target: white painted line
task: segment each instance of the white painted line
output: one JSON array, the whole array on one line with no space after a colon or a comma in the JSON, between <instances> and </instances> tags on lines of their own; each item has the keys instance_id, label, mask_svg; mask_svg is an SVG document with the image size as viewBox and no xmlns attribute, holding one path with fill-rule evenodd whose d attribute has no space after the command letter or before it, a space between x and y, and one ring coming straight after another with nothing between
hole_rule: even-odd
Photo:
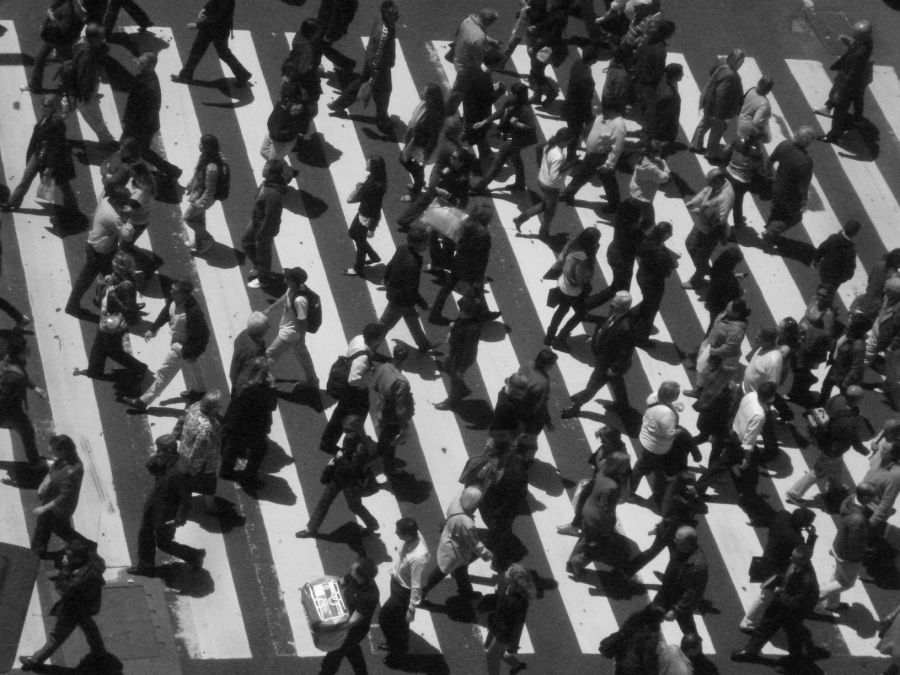
<instances>
[{"instance_id":1,"label":"white painted line","mask_svg":"<svg viewBox=\"0 0 900 675\"><path fill-rule=\"evenodd\" d=\"M900 79L893 67L875 64L873 72L873 81L868 88L875 99L888 123L895 140L900 138L900 107L898 103L900 99Z\"/></svg>"}]
</instances>

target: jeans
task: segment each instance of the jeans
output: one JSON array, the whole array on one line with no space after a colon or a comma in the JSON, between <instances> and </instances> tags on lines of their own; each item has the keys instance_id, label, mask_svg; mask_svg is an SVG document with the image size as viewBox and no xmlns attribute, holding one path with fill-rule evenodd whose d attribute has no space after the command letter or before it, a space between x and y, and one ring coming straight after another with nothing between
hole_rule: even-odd
<instances>
[{"instance_id":1,"label":"jeans","mask_svg":"<svg viewBox=\"0 0 900 675\"><path fill-rule=\"evenodd\" d=\"M361 496L357 488L353 486L342 486L334 480L324 486L324 490L308 522L307 529L312 532L318 531L331 505L338 495L343 492L349 509L362 520L366 527L376 530L379 526L378 520L366 509L362 502Z\"/></svg>"},{"instance_id":2,"label":"jeans","mask_svg":"<svg viewBox=\"0 0 900 675\"><path fill-rule=\"evenodd\" d=\"M143 373L148 367L132 355L126 352L123 345L124 333L106 333L98 329L90 352L87 371L89 376L98 377L104 375L106 359L110 358L120 365L136 374Z\"/></svg>"},{"instance_id":3,"label":"jeans","mask_svg":"<svg viewBox=\"0 0 900 675\"><path fill-rule=\"evenodd\" d=\"M18 207L22 204L24 197L35 178L40 172L37 156L36 152L28 161L24 170L21 180L11 194L9 200L9 204ZM68 180L63 181L57 181L57 186L61 192L63 197L63 208L70 210L78 210L78 205L77 198Z\"/></svg>"},{"instance_id":4,"label":"jeans","mask_svg":"<svg viewBox=\"0 0 900 675\"><path fill-rule=\"evenodd\" d=\"M344 658L349 662L355 675L368 675L367 667L362 649L358 642L351 645L344 645L333 651L326 653L320 668L319 675L336 675Z\"/></svg>"},{"instance_id":5,"label":"jeans","mask_svg":"<svg viewBox=\"0 0 900 675\"><path fill-rule=\"evenodd\" d=\"M546 340L552 340L557 334L557 330L562 321L563 317L567 314L569 309L573 310L573 314L559 332L559 338L563 339L567 338L577 325L583 320L586 313L585 306L585 294L581 293L575 296L571 296L564 293L560 292L560 301L551 319L546 332Z\"/></svg>"},{"instance_id":6,"label":"jeans","mask_svg":"<svg viewBox=\"0 0 900 675\"><path fill-rule=\"evenodd\" d=\"M36 444L36 437L35 428L26 411L24 408L18 408L13 411L6 414L3 418L3 425L11 431L15 431L19 434L26 456L27 461L31 464L37 464L40 460L40 454Z\"/></svg>"},{"instance_id":7,"label":"jeans","mask_svg":"<svg viewBox=\"0 0 900 675\"><path fill-rule=\"evenodd\" d=\"M403 318L416 344L420 349L425 347L429 344L428 339L422 328L415 305L401 305L393 301L389 301L387 306L378 321L381 325L385 335L394 327L401 318Z\"/></svg>"},{"instance_id":8,"label":"jeans","mask_svg":"<svg viewBox=\"0 0 900 675\"><path fill-rule=\"evenodd\" d=\"M357 100L358 93L367 75L371 75L369 82L372 100L375 108L375 119L379 127L390 123L390 118L388 112L388 107L392 90L392 81L390 68L370 73L364 72L362 76L355 77L340 96L334 102L335 107L347 108Z\"/></svg>"},{"instance_id":9,"label":"jeans","mask_svg":"<svg viewBox=\"0 0 900 675\"><path fill-rule=\"evenodd\" d=\"M134 0L109 0L103 23L107 36L112 32L115 26L120 9L124 9L140 27L149 27L152 23L148 15Z\"/></svg>"},{"instance_id":10,"label":"jeans","mask_svg":"<svg viewBox=\"0 0 900 675\"><path fill-rule=\"evenodd\" d=\"M604 360L595 366L584 389L572 395L571 400L574 405L579 407L594 397L604 385L609 384L615 399L616 408L625 409L629 407L628 397L623 375L616 373L610 373L608 364Z\"/></svg>"},{"instance_id":11,"label":"jeans","mask_svg":"<svg viewBox=\"0 0 900 675\"><path fill-rule=\"evenodd\" d=\"M239 455L246 454L247 463L243 474L249 477L255 477L259 473L259 469L264 458L268 447L268 440L265 433L252 433L229 432L224 435L222 445L221 468L221 474L224 478L227 472L234 472L236 461Z\"/></svg>"},{"instance_id":12,"label":"jeans","mask_svg":"<svg viewBox=\"0 0 900 675\"><path fill-rule=\"evenodd\" d=\"M368 236L369 230L359 222L359 216L357 215L352 223L348 233L351 239L355 243L356 253L354 263L352 269L359 275L363 277L367 260L370 262L380 262L381 258L374 249L369 242Z\"/></svg>"},{"instance_id":13,"label":"jeans","mask_svg":"<svg viewBox=\"0 0 900 675\"><path fill-rule=\"evenodd\" d=\"M105 652L105 647L102 637L94 619L85 610L71 606L69 603L65 603L58 614L55 625L48 635L47 641L32 657L39 663L43 663L59 648L72 633L76 627L80 627L84 633L91 652L101 654Z\"/></svg>"},{"instance_id":14,"label":"jeans","mask_svg":"<svg viewBox=\"0 0 900 675\"><path fill-rule=\"evenodd\" d=\"M615 170L601 168L607 159L608 153L591 152L586 154L580 163L573 169L571 181L564 191L566 195L572 197L587 183L594 174L598 175L604 189L609 207L617 210L621 200Z\"/></svg>"},{"instance_id":15,"label":"jeans","mask_svg":"<svg viewBox=\"0 0 900 675\"><path fill-rule=\"evenodd\" d=\"M65 517L58 515L52 509L42 513L37 517L33 534L29 547L36 553L41 554L46 552L51 534L54 534L68 544L75 540L88 541L74 529L71 516Z\"/></svg>"},{"instance_id":16,"label":"jeans","mask_svg":"<svg viewBox=\"0 0 900 675\"><path fill-rule=\"evenodd\" d=\"M252 266L251 275L254 271L260 279L266 279L272 277L272 252L274 239L278 232L278 227L267 227L265 223L259 223L251 221L241 237L241 246Z\"/></svg>"},{"instance_id":17,"label":"jeans","mask_svg":"<svg viewBox=\"0 0 900 675\"><path fill-rule=\"evenodd\" d=\"M486 187L496 176L509 161L512 165L515 173L515 184L524 186L525 182L525 170L521 152L525 146L512 138L505 141L503 145L499 148L489 169L478 183L479 187Z\"/></svg>"},{"instance_id":18,"label":"jeans","mask_svg":"<svg viewBox=\"0 0 900 675\"><path fill-rule=\"evenodd\" d=\"M140 400L146 405L152 403L161 393L181 369L191 378L185 377L185 382L188 390L205 391L206 387L199 359L189 361L182 358L182 345L173 343L163 362L157 370L154 380L150 387L141 395Z\"/></svg>"},{"instance_id":19,"label":"jeans","mask_svg":"<svg viewBox=\"0 0 900 675\"><path fill-rule=\"evenodd\" d=\"M818 481L822 481L822 491L823 495L842 486L842 480L843 462L841 457L829 457L823 454L819 457L814 466L813 470L805 472L788 490L787 494L794 498L800 498Z\"/></svg>"},{"instance_id":20,"label":"jeans","mask_svg":"<svg viewBox=\"0 0 900 675\"><path fill-rule=\"evenodd\" d=\"M339 398L323 432L320 442L320 450L333 453L336 449L336 445L342 434L342 421L348 415L367 415L369 408L369 392L367 388L358 389L350 387L348 391Z\"/></svg>"},{"instance_id":21,"label":"jeans","mask_svg":"<svg viewBox=\"0 0 900 675\"><path fill-rule=\"evenodd\" d=\"M228 46L229 32L222 33L203 28L199 28L187 60L179 74L186 79L192 79L194 71L211 43L220 59L228 65L237 79L249 79L250 74L237 59Z\"/></svg>"},{"instance_id":22,"label":"jeans","mask_svg":"<svg viewBox=\"0 0 900 675\"><path fill-rule=\"evenodd\" d=\"M734 226L739 226L743 223L745 219L743 211L743 204L744 198L750 187L750 183L745 183L736 179L729 174L727 177L732 186L734 192L733 215Z\"/></svg>"},{"instance_id":23,"label":"jeans","mask_svg":"<svg viewBox=\"0 0 900 675\"><path fill-rule=\"evenodd\" d=\"M189 563L193 563L199 559L199 550L175 541L176 528L174 524L164 524L157 527L154 523L154 514L152 510L144 513L138 535L138 564L143 567L151 567L155 565L156 548L166 553Z\"/></svg>"},{"instance_id":24,"label":"jeans","mask_svg":"<svg viewBox=\"0 0 900 675\"><path fill-rule=\"evenodd\" d=\"M561 190L551 187L545 186L539 183L540 201L534 205L522 212L519 217L520 222L524 222L528 219L535 215L543 214L544 216L539 232L540 236L545 236L549 235L549 229L556 212L561 193Z\"/></svg>"},{"instance_id":25,"label":"jeans","mask_svg":"<svg viewBox=\"0 0 900 675\"><path fill-rule=\"evenodd\" d=\"M185 226L185 244L190 248L201 246L203 242L214 239L208 232L206 220L206 210L189 201L184 208L182 219Z\"/></svg>"},{"instance_id":26,"label":"jeans","mask_svg":"<svg viewBox=\"0 0 900 675\"><path fill-rule=\"evenodd\" d=\"M712 232L703 232L694 227L689 234L685 243L695 269L694 273L691 278L691 283L697 283L710 274L711 269L710 262L710 257L718 241L718 235Z\"/></svg>"},{"instance_id":27,"label":"jeans","mask_svg":"<svg viewBox=\"0 0 900 675\"><path fill-rule=\"evenodd\" d=\"M293 351L299 363L302 373L299 383L309 387L317 387L319 382L311 356L306 343L306 333L297 331L280 329L276 337L266 350L266 356L270 363L275 363L289 348Z\"/></svg>"},{"instance_id":28,"label":"jeans","mask_svg":"<svg viewBox=\"0 0 900 675\"><path fill-rule=\"evenodd\" d=\"M466 564L456 568L451 572L443 572L438 565L431 572L425 584L422 588L421 598L424 600L427 594L450 573L456 582L458 593L461 595L467 595L472 593L473 589L468 572L468 565Z\"/></svg>"}]
</instances>

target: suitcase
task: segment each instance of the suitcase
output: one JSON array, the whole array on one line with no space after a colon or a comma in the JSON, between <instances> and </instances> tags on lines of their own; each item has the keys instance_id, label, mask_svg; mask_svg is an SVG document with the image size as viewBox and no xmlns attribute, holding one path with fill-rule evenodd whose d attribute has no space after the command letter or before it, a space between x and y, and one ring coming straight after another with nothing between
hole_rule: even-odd
<instances>
[{"instance_id":1,"label":"suitcase","mask_svg":"<svg viewBox=\"0 0 900 675\"><path fill-rule=\"evenodd\" d=\"M333 651L343 644L347 635L346 621L350 618L340 585L338 577L330 576L324 576L303 585L301 589L301 601L308 622L315 646L324 652ZM332 626L343 621L344 625L341 629L329 630L322 630L322 626Z\"/></svg>"}]
</instances>

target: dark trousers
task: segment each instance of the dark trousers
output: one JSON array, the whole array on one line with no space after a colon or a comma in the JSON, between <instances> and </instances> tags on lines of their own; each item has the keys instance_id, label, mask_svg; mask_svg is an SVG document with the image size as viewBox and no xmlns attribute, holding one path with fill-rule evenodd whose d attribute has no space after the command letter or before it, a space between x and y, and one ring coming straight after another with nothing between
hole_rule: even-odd
<instances>
[{"instance_id":1,"label":"dark trousers","mask_svg":"<svg viewBox=\"0 0 900 675\"><path fill-rule=\"evenodd\" d=\"M429 232L429 253L431 260L432 269L437 268L446 270L451 267L454 255L456 251L456 244L450 239L435 231ZM441 309L446 298L441 303Z\"/></svg>"},{"instance_id":2,"label":"dark trousers","mask_svg":"<svg viewBox=\"0 0 900 675\"><path fill-rule=\"evenodd\" d=\"M60 62L71 59L73 51L72 45L63 46L52 45L44 41L34 58L34 65L29 83L29 87L34 94L43 89L43 82L46 63L51 53L55 48Z\"/></svg>"},{"instance_id":3,"label":"dark trousers","mask_svg":"<svg viewBox=\"0 0 900 675\"><path fill-rule=\"evenodd\" d=\"M437 294L430 310L430 316L435 317L440 317L447 299L460 281L460 277L452 272L446 276L444 282ZM432 258L434 265L434 258Z\"/></svg>"},{"instance_id":4,"label":"dark trousers","mask_svg":"<svg viewBox=\"0 0 900 675\"><path fill-rule=\"evenodd\" d=\"M420 191L425 186L424 170L424 166L412 159L405 160L401 159L401 164L410 174L413 180L412 186L410 189L410 193L414 194Z\"/></svg>"},{"instance_id":5,"label":"dark trousers","mask_svg":"<svg viewBox=\"0 0 900 675\"><path fill-rule=\"evenodd\" d=\"M671 543L671 538L657 532L653 542L649 548L640 552L630 560L626 569L626 574L631 577L654 559Z\"/></svg>"},{"instance_id":6,"label":"dark trousers","mask_svg":"<svg viewBox=\"0 0 900 675\"><path fill-rule=\"evenodd\" d=\"M332 62L335 68L348 72L352 72L355 68L356 64L355 60L345 55L333 46L333 42L322 41L317 42L316 47L320 50L322 55Z\"/></svg>"},{"instance_id":7,"label":"dark trousers","mask_svg":"<svg viewBox=\"0 0 900 675\"><path fill-rule=\"evenodd\" d=\"M313 532L317 532L331 505L338 495L343 492L349 508L353 513L361 518L366 527L376 530L379 526L378 521L366 508L362 503L361 495L355 487L343 487L334 480L324 486L324 490L308 522L307 529Z\"/></svg>"},{"instance_id":8,"label":"dark trousers","mask_svg":"<svg viewBox=\"0 0 900 675\"><path fill-rule=\"evenodd\" d=\"M222 447L221 469L223 472L234 471L236 461L239 456L246 455L247 463L244 472L246 476L252 477L257 475L268 448L268 440L265 433L257 433L257 434L228 432L224 436Z\"/></svg>"},{"instance_id":9,"label":"dark trousers","mask_svg":"<svg viewBox=\"0 0 900 675\"><path fill-rule=\"evenodd\" d=\"M691 278L692 283L697 283L710 274L711 269L710 262L710 257L718 241L718 237L716 233L710 232L701 232L698 228L694 227L689 234L685 242L687 250L695 267L695 271Z\"/></svg>"},{"instance_id":10,"label":"dark trousers","mask_svg":"<svg viewBox=\"0 0 900 675\"><path fill-rule=\"evenodd\" d=\"M388 112L388 107L392 90L392 78L390 68L370 73L371 97L375 107L375 116L376 122L380 128L390 123L390 118ZM338 98L334 101L335 105L341 108L347 108L357 100L358 93L366 77L365 71L363 76L355 77Z\"/></svg>"},{"instance_id":11,"label":"dark trousers","mask_svg":"<svg viewBox=\"0 0 900 675\"><path fill-rule=\"evenodd\" d=\"M14 322L19 323L24 319L24 315L17 308L4 298L0 297L0 310L6 313Z\"/></svg>"},{"instance_id":12,"label":"dark trousers","mask_svg":"<svg viewBox=\"0 0 900 675\"><path fill-rule=\"evenodd\" d=\"M40 454L36 444L36 435L34 426L24 408L19 408L7 413L3 418L3 426L11 431L15 431L19 434L27 460L31 464L37 464L40 460Z\"/></svg>"},{"instance_id":13,"label":"dark trousers","mask_svg":"<svg viewBox=\"0 0 900 675\"><path fill-rule=\"evenodd\" d=\"M428 344L428 340L422 328L415 305L401 305L393 301L389 301L387 306L378 321L381 325L385 334L393 328L398 322L402 318L405 322L417 346L422 347Z\"/></svg>"},{"instance_id":14,"label":"dark trousers","mask_svg":"<svg viewBox=\"0 0 900 675\"><path fill-rule=\"evenodd\" d=\"M378 621L384 637L390 655L400 655L408 652L409 634L409 625L406 620L406 614L410 603L411 590L403 587L392 575L390 583L390 597L382 606L378 616Z\"/></svg>"},{"instance_id":15,"label":"dark trousers","mask_svg":"<svg viewBox=\"0 0 900 675\"><path fill-rule=\"evenodd\" d=\"M166 553L189 563L193 563L199 559L199 550L175 541L176 528L174 524L165 524L158 527L154 525L154 512L150 510L144 513L138 535L138 562L141 567L155 567L155 556L157 548Z\"/></svg>"},{"instance_id":16,"label":"dark trousers","mask_svg":"<svg viewBox=\"0 0 900 675\"><path fill-rule=\"evenodd\" d=\"M627 392L622 374L610 373L608 364L604 361L595 366L585 388L571 396L572 403L579 407L593 398L604 385L609 384L615 399L615 406L619 409L627 409L629 405Z\"/></svg>"},{"instance_id":17,"label":"dark trousers","mask_svg":"<svg viewBox=\"0 0 900 675\"><path fill-rule=\"evenodd\" d=\"M383 419L380 424L380 429L377 441L376 451L378 455L383 458L385 464L390 464L395 460L396 450L396 441L402 430L402 425L398 422L385 422Z\"/></svg>"},{"instance_id":18,"label":"dark trousers","mask_svg":"<svg viewBox=\"0 0 900 675\"><path fill-rule=\"evenodd\" d=\"M811 636L803 621L803 615L781 605L776 598L768 608L754 634L748 642L745 649L757 654L762 648L775 634L779 629L783 629L787 638L789 655L798 656L804 654L804 646L811 642Z\"/></svg>"},{"instance_id":19,"label":"dark trousers","mask_svg":"<svg viewBox=\"0 0 900 675\"><path fill-rule=\"evenodd\" d=\"M147 366L132 355L126 352L123 345L123 333L109 333L103 332L98 329L89 355L87 374L92 377L98 377L104 375L106 359L110 358L120 365L136 374L147 370Z\"/></svg>"},{"instance_id":20,"label":"dark trousers","mask_svg":"<svg viewBox=\"0 0 900 675\"><path fill-rule=\"evenodd\" d=\"M169 162L156 151L152 146L152 142L156 132L141 128L139 129L124 129L122 135L122 139L129 137L134 138L140 149L142 159L149 163L159 172L169 175L176 173L179 168Z\"/></svg>"},{"instance_id":21,"label":"dark trousers","mask_svg":"<svg viewBox=\"0 0 900 675\"><path fill-rule=\"evenodd\" d=\"M37 518L30 546L35 553L41 554L46 552L51 534L54 534L67 543L76 540L88 540L74 529L71 517L65 518L57 515L51 510L40 514Z\"/></svg>"},{"instance_id":22,"label":"dark trousers","mask_svg":"<svg viewBox=\"0 0 900 675\"><path fill-rule=\"evenodd\" d=\"M101 654L105 652L105 647L102 637L94 619L83 609L70 608L66 605L62 605L53 628L49 633L47 641L32 657L39 663L43 663L59 648L72 633L76 627L80 627L84 633L89 647L92 653Z\"/></svg>"},{"instance_id":23,"label":"dark trousers","mask_svg":"<svg viewBox=\"0 0 900 675\"><path fill-rule=\"evenodd\" d=\"M486 187L500 172L506 164L508 162L512 164L515 174L515 184L525 186L525 170L521 152L524 146L515 139L511 139L505 141L498 150L490 167L479 182L479 186Z\"/></svg>"},{"instance_id":24,"label":"dark trousers","mask_svg":"<svg viewBox=\"0 0 900 675\"><path fill-rule=\"evenodd\" d=\"M610 533L591 533L587 532L580 537L573 550L566 566L573 568L574 573L580 573L591 561L601 562L619 570L625 568L631 555L632 542L619 532L614 531Z\"/></svg>"},{"instance_id":25,"label":"dark trousers","mask_svg":"<svg viewBox=\"0 0 900 675\"><path fill-rule=\"evenodd\" d=\"M19 183L13 191L9 199L9 204L13 205L17 207L21 206L23 199L31 184L41 171L36 154L34 154L27 163ZM57 186L62 193L63 201L62 207L68 210L78 210L78 205L77 198L68 180L64 181L57 181Z\"/></svg>"},{"instance_id":26,"label":"dark trousers","mask_svg":"<svg viewBox=\"0 0 900 675\"><path fill-rule=\"evenodd\" d=\"M572 179L565 191L566 195L573 196L596 174L599 178L605 192L608 204L612 208L618 208L621 200L615 170L609 170L601 168L607 158L607 153L588 153L572 171Z\"/></svg>"},{"instance_id":27,"label":"dark trousers","mask_svg":"<svg viewBox=\"0 0 900 675\"><path fill-rule=\"evenodd\" d=\"M351 645L344 645L333 651L326 653L320 668L319 675L336 675L344 658L349 662L355 675L368 675L368 672L363 652L358 642Z\"/></svg>"},{"instance_id":28,"label":"dark trousers","mask_svg":"<svg viewBox=\"0 0 900 675\"><path fill-rule=\"evenodd\" d=\"M638 486L643 478L649 474L653 474L651 485L652 491L655 498L660 501L661 493L666 487L664 468L666 460L666 455L658 455L650 452L641 447L642 454L633 467L630 480L632 492L636 492Z\"/></svg>"},{"instance_id":29,"label":"dark trousers","mask_svg":"<svg viewBox=\"0 0 900 675\"><path fill-rule=\"evenodd\" d=\"M369 408L369 393L367 388L359 389L352 388L339 398L323 432L320 443L320 449L333 453L336 449L336 445L342 434L342 420L348 415L367 415Z\"/></svg>"},{"instance_id":30,"label":"dark trousers","mask_svg":"<svg viewBox=\"0 0 900 675\"><path fill-rule=\"evenodd\" d=\"M435 189L426 189L411 202L397 219L398 231L404 231L408 230L413 221L420 217L432 202L436 194Z\"/></svg>"},{"instance_id":31,"label":"dark trousers","mask_svg":"<svg viewBox=\"0 0 900 675\"><path fill-rule=\"evenodd\" d=\"M608 302L614 297L617 292L630 289L634 271L634 256L627 260L610 263L612 268L613 276L607 288L599 292L588 297L586 301L586 310L589 311Z\"/></svg>"},{"instance_id":32,"label":"dark trousers","mask_svg":"<svg viewBox=\"0 0 900 675\"><path fill-rule=\"evenodd\" d=\"M861 119L863 115L863 111L865 92L865 87L856 92L844 92L835 98L830 97L829 101L833 103L832 116L832 125L827 137L835 140L839 140L841 136L853 126L853 121L849 111L852 104L854 111L853 117L857 120Z\"/></svg>"},{"instance_id":33,"label":"dark trousers","mask_svg":"<svg viewBox=\"0 0 900 675\"><path fill-rule=\"evenodd\" d=\"M251 222L244 232L241 238L241 245L244 252L260 279L270 278L272 274L272 253L273 241L276 233L271 231L274 228L267 228L263 224Z\"/></svg>"},{"instance_id":34,"label":"dark trousers","mask_svg":"<svg viewBox=\"0 0 900 675\"><path fill-rule=\"evenodd\" d=\"M585 297L584 293L574 296L570 296L560 292L560 298L559 303L551 319L546 332L546 338L552 340L556 335L563 318L571 307L573 311L573 316L569 318L565 324L559 332L559 338L563 339L568 338L573 329L583 320L586 313L585 304Z\"/></svg>"},{"instance_id":35,"label":"dark trousers","mask_svg":"<svg viewBox=\"0 0 900 675\"><path fill-rule=\"evenodd\" d=\"M192 79L194 71L210 45L214 47L220 59L227 64L236 78L249 78L250 74L231 51L229 45L229 32L223 33L200 28L192 46L187 60L182 69L180 74L187 79Z\"/></svg>"},{"instance_id":36,"label":"dark trousers","mask_svg":"<svg viewBox=\"0 0 900 675\"><path fill-rule=\"evenodd\" d=\"M456 583L458 594L463 595L468 595L472 593L473 589L468 572L468 565L461 565L455 569L450 573ZM446 577L448 573L441 571L440 567L436 566L430 574L425 584L422 588L422 600L439 583Z\"/></svg>"},{"instance_id":37,"label":"dark trousers","mask_svg":"<svg viewBox=\"0 0 900 675\"><path fill-rule=\"evenodd\" d=\"M67 302L67 308L75 308L79 307L83 296L91 287L99 274L109 275L112 270L112 261L115 252L107 253L99 253L88 243L85 248L85 261L79 274L73 284L71 293Z\"/></svg>"},{"instance_id":38,"label":"dark trousers","mask_svg":"<svg viewBox=\"0 0 900 675\"><path fill-rule=\"evenodd\" d=\"M140 27L149 27L152 23L146 12L133 0L109 0L109 2L103 23L107 36L112 32L117 21L119 10L124 9Z\"/></svg>"},{"instance_id":39,"label":"dark trousers","mask_svg":"<svg viewBox=\"0 0 900 675\"><path fill-rule=\"evenodd\" d=\"M357 214L349 230L349 236L354 243L356 248L356 254L353 269L361 276L364 274L367 257L370 262L379 262L381 259L369 242L368 237L369 230L359 222Z\"/></svg>"},{"instance_id":40,"label":"dark trousers","mask_svg":"<svg viewBox=\"0 0 900 675\"><path fill-rule=\"evenodd\" d=\"M637 306L638 320L637 332L639 339L648 339L654 326L654 323L659 311L665 290L665 280L654 280L642 283L639 275L638 284L642 293L642 302Z\"/></svg>"}]
</instances>

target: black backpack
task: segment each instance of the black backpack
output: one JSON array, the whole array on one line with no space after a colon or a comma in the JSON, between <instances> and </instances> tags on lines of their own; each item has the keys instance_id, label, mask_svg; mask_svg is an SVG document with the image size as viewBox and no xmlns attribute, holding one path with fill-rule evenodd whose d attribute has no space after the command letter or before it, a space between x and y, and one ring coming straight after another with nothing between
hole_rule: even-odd
<instances>
[{"instance_id":1,"label":"black backpack","mask_svg":"<svg viewBox=\"0 0 900 675\"><path fill-rule=\"evenodd\" d=\"M218 173L214 198L221 201L227 199L230 193L230 169L229 164L223 159L221 159L216 161L218 168Z\"/></svg>"},{"instance_id":2,"label":"black backpack","mask_svg":"<svg viewBox=\"0 0 900 675\"><path fill-rule=\"evenodd\" d=\"M348 381L352 362L358 357L368 352L368 349L355 352L349 356L339 355L330 368L326 386L326 392L335 399L339 398L347 392L349 386Z\"/></svg>"},{"instance_id":3,"label":"black backpack","mask_svg":"<svg viewBox=\"0 0 900 675\"><path fill-rule=\"evenodd\" d=\"M323 317L321 300L319 294L307 288L297 293L307 298L307 312L306 317L308 333L316 333L321 326Z\"/></svg>"}]
</instances>

